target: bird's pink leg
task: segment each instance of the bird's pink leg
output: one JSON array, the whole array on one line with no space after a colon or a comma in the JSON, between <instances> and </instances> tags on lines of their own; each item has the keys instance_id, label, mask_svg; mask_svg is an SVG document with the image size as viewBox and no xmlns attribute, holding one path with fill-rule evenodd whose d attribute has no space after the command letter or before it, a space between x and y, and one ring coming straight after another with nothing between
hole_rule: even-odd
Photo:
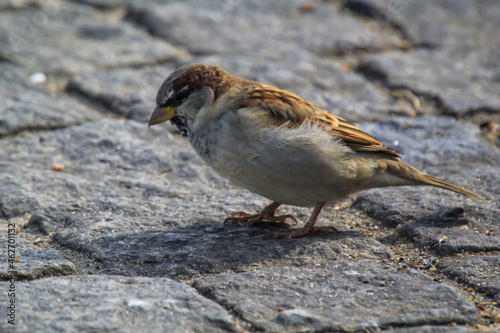
<instances>
[{"instance_id":1,"label":"bird's pink leg","mask_svg":"<svg viewBox=\"0 0 500 333\"><path fill-rule=\"evenodd\" d=\"M313 212L307 223L300 229L281 232L274 234L274 238L292 238L301 237L309 233L328 233L331 229L338 233L337 229L333 227L315 227L314 225L316 221L321 210L325 204L325 202L319 202L315 207Z\"/></svg>"}]
</instances>

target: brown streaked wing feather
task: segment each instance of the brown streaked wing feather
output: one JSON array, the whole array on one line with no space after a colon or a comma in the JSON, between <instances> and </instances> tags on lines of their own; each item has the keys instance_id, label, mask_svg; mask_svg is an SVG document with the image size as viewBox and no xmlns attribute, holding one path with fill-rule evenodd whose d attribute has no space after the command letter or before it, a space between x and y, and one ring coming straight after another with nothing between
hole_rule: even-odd
<instances>
[{"instance_id":1,"label":"brown streaked wing feather","mask_svg":"<svg viewBox=\"0 0 500 333\"><path fill-rule=\"evenodd\" d=\"M355 151L374 152L383 153L395 157L401 157L402 153L395 149L384 145L379 141L356 126L342 118L322 110L323 117L311 119L313 121L323 123L325 123L325 117L331 124L324 124L325 128L329 130L333 134L343 139L346 144Z\"/></svg>"},{"instance_id":2,"label":"brown streaked wing feather","mask_svg":"<svg viewBox=\"0 0 500 333\"><path fill-rule=\"evenodd\" d=\"M289 121L291 126L301 124L305 119L310 118L309 113L314 115L317 111L315 106L307 101L292 93L287 91L281 90L275 87L263 84L257 83L250 90L247 98L242 103L242 107L258 108L263 110L273 119L272 123L279 125Z\"/></svg>"},{"instance_id":3,"label":"brown streaked wing feather","mask_svg":"<svg viewBox=\"0 0 500 333\"><path fill-rule=\"evenodd\" d=\"M341 139L349 147L356 151L363 152L373 152L386 154L392 157L401 157L402 153L393 148L388 147L384 145L379 141L354 125L342 118L329 113L295 94L278 88L263 84L257 84L250 91L247 99L243 101L242 107L258 108L266 112L272 119L271 123L275 125L280 125L287 123L291 126L298 126L303 123L306 119L319 124L323 126L331 135Z\"/></svg>"}]
</instances>

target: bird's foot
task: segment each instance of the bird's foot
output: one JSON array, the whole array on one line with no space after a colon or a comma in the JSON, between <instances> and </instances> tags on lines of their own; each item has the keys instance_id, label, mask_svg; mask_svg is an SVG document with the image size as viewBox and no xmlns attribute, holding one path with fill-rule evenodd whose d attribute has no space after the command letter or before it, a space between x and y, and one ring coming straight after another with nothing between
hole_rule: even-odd
<instances>
[{"instance_id":1,"label":"bird's foot","mask_svg":"<svg viewBox=\"0 0 500 333\"><path fill-rule=\"evenodd\" d=\"M252 215L242 211L234 213L229 218L225 219L224 223L231 222L248 222L249 225L253 225L257 223L268 222L285 223L288 218L293 220L297 225L299 221L292 215L285 215L275 216L276 209L278 208L280 204L274 202L264 208L260 213Z\"/></svg>"},{"instance_id":2,"label":"bird's foot","mask_svg":"<svg viewBox=\"0 0 500 333\"><path fill-rule=\"evenodd\" d=\"M304 227L299 229L275 233L273 236L275 238L295 238L304 236L310 233L321 234L326 234L330 232L331 230L335 231L338 236L338 230L334 227L310 227L306 225Z\"/></svg>"}]
</instances>

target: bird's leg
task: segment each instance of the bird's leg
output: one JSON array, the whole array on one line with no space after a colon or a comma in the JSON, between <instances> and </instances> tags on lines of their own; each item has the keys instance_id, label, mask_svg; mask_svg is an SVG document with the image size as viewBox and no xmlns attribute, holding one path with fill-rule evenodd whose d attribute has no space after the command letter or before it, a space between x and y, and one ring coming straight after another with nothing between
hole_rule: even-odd
<instances>
[{"instance_id":1,"label":"bird's leg","mask_svg":"<svg viewBox=\"0 0 500 333\"><path fill-rule=\"evenodd\" d=\"M277 202L273 202L265 207L260 213L252 215L246 213L241 211L239 212L233 213L231 217L225 219L224 223L231 221L232 222L246 222L250 225L266 221L270 222L274 222L285 223L287 218L293 219L297 225L298 223L297 219L293 215L288 215L274 216L277 209L281 204Z\"/></svg>"},{"instance_id":2,"label":"bird's leg","mask_svg":"<svg viewBox=\"0 0 500 333\"><path fill-rule=\"evenodd\" d=\"M331 230L335 230L338 233L337 229L333 227L315 227L314 225L316 221L321 210L325 204L325 202L319 202L315 207L313 212L307 223L301 229L281 232L274 234L274 238L294 238L303 236L309 233L327 233Z\"/></svg>"}]
</instances>

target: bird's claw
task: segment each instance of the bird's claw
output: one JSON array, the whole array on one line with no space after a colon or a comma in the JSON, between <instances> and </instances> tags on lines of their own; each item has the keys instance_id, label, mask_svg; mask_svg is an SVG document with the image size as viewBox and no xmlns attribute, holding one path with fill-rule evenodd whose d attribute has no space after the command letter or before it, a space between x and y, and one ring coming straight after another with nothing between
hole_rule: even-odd
<instances>
[{"instance_id":1,"label":"bird's claw","mask_svg":"<svg viewBox=\"0 0 500 333\"><path fill-rule=\"evenodd\" d=\"M265 222L285 223L288 218L292 219L298 225L298 220L292 215L287 215L275 216L269 212L264 210L261 213L252 215L241 211L233 213L230 217L225 219L223 223L232 222L248 222L249 225L253 225L258 223Z\"/></svg>"},{"instance_id":2,"label":"bird's claw","mask_svg":"<svg viewBox=\"0 0 500 333\"><path fill-rule=\"evenodd\" d=\"M275 238L294 238L301 237L309 233L323 234L327 234L332 230L334 230L338 236L339 232L338 231L335 227L308 227L307 225L302 228L294 230L287 231L275 233L273 236Z\"/></svg>"}]
</instances>

